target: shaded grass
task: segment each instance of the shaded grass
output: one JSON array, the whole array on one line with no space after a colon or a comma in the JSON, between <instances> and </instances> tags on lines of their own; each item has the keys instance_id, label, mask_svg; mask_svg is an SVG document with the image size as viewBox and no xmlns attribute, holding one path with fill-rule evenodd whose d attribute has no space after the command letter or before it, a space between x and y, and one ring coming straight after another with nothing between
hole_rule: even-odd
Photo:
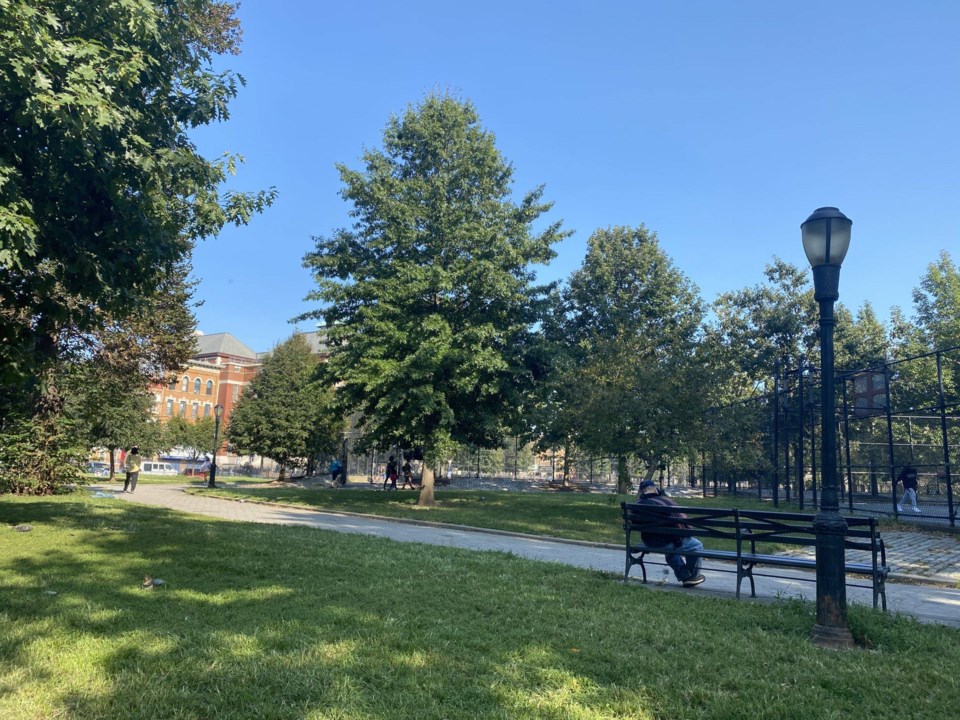
<instances>
[{"instance_id":1,"label":"shaded grass","mask_svg":"<svg viewBox=\"0 0 960 720\"><path fill-rule=\"evenodd\" d=\"M69 497L0 500L0 718L47 718L598 718L684 719L943 718L955 716L960 684L954 670L960 660L960 632L852 607L851 628L864 650L839 654L812 647L807 638L814 620L812 606L795 601L765 605L623 585L608 575L492 553L479 553L299 528L229 523L107 500ZM149 593L138 588L145 573L167 582ZM32 533L13 533L9 525L32 524Z\"/></svg>"}]
</instances>

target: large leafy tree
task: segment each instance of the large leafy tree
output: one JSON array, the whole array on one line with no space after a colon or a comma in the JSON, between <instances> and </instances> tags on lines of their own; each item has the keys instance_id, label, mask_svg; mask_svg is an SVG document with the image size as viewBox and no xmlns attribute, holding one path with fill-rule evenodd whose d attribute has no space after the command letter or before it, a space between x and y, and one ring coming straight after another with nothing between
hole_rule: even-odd
<instances>
[{"instance_id":1,"label":"large leafy tree","mask_svg":"<svg viewBox=\"0 0 960 720\"><path fill-rule=\"evenodd\" d=\"M353 226L316 239L316 249L305 257L305 265L314 272L319 288L307 298L322 302L324 308L306 315L327 321L333 350L325 375L336 383L343 409L358 413L358 423L368 445L422 447L426 458L421 504L433 504L433 465L449 455L452 441L495 447L507 428L516 429L527 391L539 373L532 332L546 288L536 286L532 267L553 258L552 244L565 236L557 222L536 233L532 224L550 208L538 187L516 203L511 199L513 170L496 149L493 135L484 129L472 104L447 95L432 95L389 121L383 134L383 148L365 152L363 171L339 165L343 196L352 206Z\"/></svg>"},{"instance_id":2,"label":"large leafy tree","mask_svg":"<svg viewBox=\"0 0 960 720\"><path fill-rule=\"evenodd\" d=\"M960 272L948 252L942 250L936 262L930 264L920 282L920 286L912 291L917 324L927 345L930 350L960 346Z\"/></svg>"},{"instance_id":3,"label":"large leafy tree","mask_svg":"<svg viewBox=\"0 0 960 720\"><path fill-rule=\"evenodd\" d=\"M836 313L836 366L848 370L857 370L875 366L885 361L890 351L890 344L886 328L878 318L871 304L867 302L853 315L843 306L838 306Z\"/></svg>"},{"instance_id":4,"label":"large leafy tree","mask_svg":"<svg viewBox=\"0 0 960 720\"><path fill-rule=\"evenodd\" d=\"M722 294L714 304L716 319L715 329L736 358L742 373L755 385L770 386L773 377L775 364L778 360L782 369L791 370L812 363L816 353L818 333L818 311L809 280L809 272L776 258L765 268L765 283L749 288Z\"/></svg>"},{"instance_id":5,"label":"large leafy tree","mask_svg":"<svg viewBox=\"0 0 960 720\"><path fill-rule=\"evenodd\" d=\"M228 105L242 81L236 74L214 68L217 55L238 52L240 32L233 4L216 0L0 0L0 381L22 389L4 394L0 411L17 427L29 427L44 440L35 456L51 458L42 483L49 486L60 463L57 445L65 435L57 427L65 407L59 381L79 338L89 338L139 312L164 295L164 284L188 260L195 241L218 232L226 222L242 223L273 200L273 193L220 192L238 158L230 155L211 161L201 156L188 136L191 129L228 118Z\"/></svg>"},{"instance_id":6,"label":"large leafy tree","mask_svg":"<svg viewBox=\"0 0 960 720\"><path fill-rule=\"evenodd\" d=\"M317 360L302 335L297 334L277 346L265 360L260 371L244 392L231 414L225 438L241 453L256 453L276 460L281 466L281 480L289 465L303 466L313 456L334 451L338 445L344 425L342 418L332 407L332 394L328 386L316 378Z\"/></svg>"},{"instance_id":7,"label":"large leafy tree","mask_svg":"<svg viewBox=\"0 0 960 720\"><path fill-rule=\"evenodd\" d=\"M696 288L676 267L660 245L656 234L641 225L637 228L615 227L599 230L589 238L587 254L581 268L571 275L567 292L568 356L574 360L565 364L568 386L575 388L572 398L577 416L578 442L586 449L619 457L621 489L628 489L628 458L638 457L649 477L662 459L678 449L682 430L689 430L702 415L702 386L695 372L704 309Z\"/></svg>"},{"instance_id":8,"label":"large leafy tree","mask_svg":"<svg viewBox=\"0 0 960 720\"><path fill-rule=\"evenodd\" d=\"M236 161L232 156L210 161L200 155L187 134L193 128L226 118L241 79L233 73L214 69L216 55L238 51L240 32L232 4L211 0L33 0L0 0L0 217L0 368L8 381L34 377L50 381L42 372L58 359L64 330L89 331L100 328L105 313L119 320L155 293L178 264L189 256L194 240L216 233L226 222L241 223L272 200L272 193L220 193L220 187ZM49 391L36 397L56 399Z\"/></svg>"}]
</instances>

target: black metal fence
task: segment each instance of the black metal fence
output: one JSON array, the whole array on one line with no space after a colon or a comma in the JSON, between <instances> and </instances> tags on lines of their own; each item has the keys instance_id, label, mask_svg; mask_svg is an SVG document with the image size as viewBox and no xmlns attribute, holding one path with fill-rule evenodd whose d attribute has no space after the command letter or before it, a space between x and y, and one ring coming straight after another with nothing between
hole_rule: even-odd
<instances>
[{"instance_id":1,"label":"black metal fence","mask_svg":"<svg viewBox=\"0 0 960 720\"><path fill-rule=\"evenodd\" d=\"M956 527L960 500L956 495L957 451L960 446L960 346L836 374L837 395L833 409L837 434L838 476L842 506L849 510ZM706 440L699 459L699 481L704 495L746 494L804 508L819 506L821 401L818 369L809 366L777 373L772 394L711 411L706 419ZM903 497L903 487L896 482L902 468L912 465L918 472L918 513Z\"/></svg>"}]
</instances>

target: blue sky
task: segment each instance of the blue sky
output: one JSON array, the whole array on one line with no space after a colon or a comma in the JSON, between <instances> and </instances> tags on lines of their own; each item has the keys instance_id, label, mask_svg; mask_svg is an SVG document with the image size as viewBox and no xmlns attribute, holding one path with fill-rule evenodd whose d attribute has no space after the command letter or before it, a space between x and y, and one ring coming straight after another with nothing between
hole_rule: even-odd
<instances>
[{"instance_id":1,"label":"blue sky","mask_svg":"<svg viewBox=\"0 0 960 720\"><path fill-rule=\"evenodd\" d=\"M280 198L246 228L231 228L199 245L194 255L200 331L231 333L258 351L268 349L294 332L287 320L311 307L303 299L314 285L301 260L314 246L312 238L351 223L334 163L359 168L362 149L378 147L387 119L434 90L450 91L472 101L503 155L514 165L516 198L541 183L555 207L546 219L560 219L576 234L556 247L558 257L539 277L563 279L581 264L588 236L599 227L643 224L657 232L663 247L709 302L720 293L756 285L773 255L806 268L798 225L817 207L834 204L853 220L853 238L840 281L841 301L854 310L868 300L885 320L893 304L912 310L911 291L943 248L960 262L960 136L960 4L954 0L795 0L636 0L632 2L494 1L471 3L284 0L280 2L245 1L239 13L244 27L243 55L223 61L247 79L228 122L199 130L194 137L204 155L238 152L247 158L232 186L243 190L276 186Z\"/></svg>"}]
</instances>

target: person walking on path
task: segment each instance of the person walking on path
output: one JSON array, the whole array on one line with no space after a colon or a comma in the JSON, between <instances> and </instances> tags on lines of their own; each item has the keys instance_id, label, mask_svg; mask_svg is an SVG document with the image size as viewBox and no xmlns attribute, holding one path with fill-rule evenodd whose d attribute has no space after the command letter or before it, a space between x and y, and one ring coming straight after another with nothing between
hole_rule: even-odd
<instances>
[{"instance_id":1,"label":"person walking on path","mask_svg":"<svg viewBox=\"0 0 960 720\"><path fill-rule=\"evenodd\" d=\"M126 474L123 492L134 493L137 483L141 467L141 460L137 446L133 446L127 455L125 463Z\"/></svg>"},{"instance_id":2,"label":"person walking on path","mask_svg":"<svg viewBox=\"0 0 960 720\"><path fill-rule=\"evenodd\" d=\"M329 472L331 476L331 481L337 488L345 484L346 480L339 458L334 457L331 462L329 468Z\"/></svg>"},{"instance_id":3,"label":"person walking on path","mask_svg":"<svg viewBox=\"0 0 960 720\"><path fill-rule=\"evenodd\" d=\"M912 510L916 513L922 512L917 503L917 490L918 484L917 480L918 474L915 468L908 466L903 467L897 479L903 485L904 491L900 501L897 506L898 512L904 512L903 506L905 501L909 498L912 506Z\"/></svg>"},{"instance_id":4,"label":"person walking on path","mask_svg":"<svg viewBox=\"0 0 960 720\"><path fill-rule=\"evenodd\" d=\"M403 465L401 469L403 474L403 484L401 489L411 489L415 489L415 488L412 482L412 466L408 459Z\"/></svg>"},{"instance_id":5,"label":"person walking on path","mask_svg":"<svg viewBox=\"0 0 960 720\"><path fill-rule=\"evenodd\" d=\"M397 490L397 483L398 475L397 464L394 457L391 454L386 468L383 489L387 490L387 484L390 483L392 490Z\"/></svg>"},{"instance_id":6,"label":"person walking on path","mask_svg":"<svg viewBox=\"0 0 960 720\"><path fill-rule=\"evenodd\" d=\"M696 538L641 532L643 543L653 548L662 549L667 563L673 570L677 579L685 587L694 587L703 583L706 578L700 572L702 560L699 556L686 556L670 551L675 550L694 552L702 550L704 545ZM645 480L640 483L639 490L638 503L671 507L677 507L676 503L668 497L661 495L655 483L651 480ZM677 511L671 517L681 520L687 516ZM678 522L677 527L686 527L682 522Z\"/></svg>"}]
</instances>

